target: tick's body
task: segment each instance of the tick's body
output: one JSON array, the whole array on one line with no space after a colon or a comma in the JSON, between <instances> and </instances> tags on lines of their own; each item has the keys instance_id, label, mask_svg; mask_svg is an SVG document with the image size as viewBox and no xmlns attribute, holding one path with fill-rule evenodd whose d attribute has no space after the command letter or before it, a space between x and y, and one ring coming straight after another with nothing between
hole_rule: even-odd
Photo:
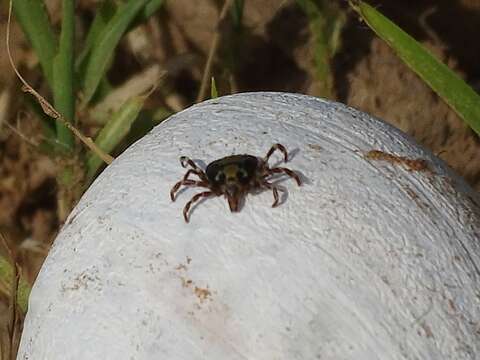
<instances>
[{"instance_id":1,"label":"tick's body","mask_svg":"<svg viewBox=\"0 0 480 360\"><path fill-rule=\"evenodd\" d=\"M175 194L182 185L187 186L196 186L208 188L209 190L194 195L190 201L184 207L183 214L186 222L189 222L188 212L192 204L204 197L225 195L228 201L231 212L239 211L239 202L247 193L253 190L264 189L271 189L274 196L274 202L271 207L277 206L279 201L278 190L282 190L266 180L269 176L274 174L283 173L295 179L298 185L301 185L300 177L289 169L280 167L269 168L268 164L268 160L275 150L279 150L283 153L285 162L288 161L287 150L280 144L274 144L264 158L261 158L250 155L232 155L214 161L209 164L204 173L191 159L184 157L179 158L183 167L191 166L181 180L175 184L171 190L170 195L173 202L175 199ZM199 180L193 180L189 178L190 174L194 174L198 176Z\"/></svg>"}]
</instances>

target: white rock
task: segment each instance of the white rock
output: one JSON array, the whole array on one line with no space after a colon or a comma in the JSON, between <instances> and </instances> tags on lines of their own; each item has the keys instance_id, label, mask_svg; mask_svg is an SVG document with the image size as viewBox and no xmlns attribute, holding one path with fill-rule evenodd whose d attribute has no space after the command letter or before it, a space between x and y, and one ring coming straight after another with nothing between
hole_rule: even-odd
<instances>
[{"instance_id":1,"label":"white rock","mask_svg":"<svg viewBox=\"0 0 480 360\"><path fill-rule=\"evenodd\" d=\"M339 104L301 95L273 93L250 93L218 98L192 107L171 117L134 145L110 165L85 194L56 239L32 292L18 359L344 359L478 359L480 352L480 203L474 192L430 152L421 148L400 131L368 115ZM204 164L229 154L246 153L261 156L276 142L284 144L292 155L288 167L301 173L306 183L300 188L289 178L281 183L289 192L281 207L271 208L272 192L249 195L241 212L231 214L223 197L208 199L194 208L188 225L183 220L182 207L199 188L182 191L174 204L169 199L170 188L185 172L177 159L184 154ZM428 162L428 171L411 171L403 164L365 158L371 149ZM282 159L275 153L272 164Z\"/></svg>"}]
</instances>

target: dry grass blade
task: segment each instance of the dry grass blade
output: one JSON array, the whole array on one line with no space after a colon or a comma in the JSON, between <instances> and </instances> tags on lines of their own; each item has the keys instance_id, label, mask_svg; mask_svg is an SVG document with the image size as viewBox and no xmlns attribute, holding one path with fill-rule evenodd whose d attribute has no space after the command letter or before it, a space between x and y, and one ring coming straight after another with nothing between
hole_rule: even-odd
<instances>
[{"instance_id":1,"label":"dry grass blade","mask_svg":"<svg viewBox=\"0 0 480 360\"><path fill-rule=\"evenodd\" d=\"M0 128L1 128L3 124L7 122L7 118L9 113L8 109L11 98L11 94L9 90L10 89L4 89L0 95Z\"/></svg>"},{"instance_id":2,"label":"dry grass blade","mask_svg":"<svg viewBox=\"0 0 480 360\"><path fill-rule=\"evenodd\" d=\"M77 129L62 117L60 113L44 98L34 89L33 89L21 75L15 65L10 50L10 28L12 8L12 0L10 0L6 34L6 48L9 61L15 73L23 84L22 91L29 93L34 96L41 106L44 113L52 118L61 122L79 138L89 149L97 154L105 163L110 164L114 158L104 152L93 142L91 138L85 136Z\"/></svg>"},{"instance_id":3,"label":"dry grass blade","mask_svg":"<svg viewBox=\"0 0 480 360\"><path fill-rule=\"evenodd\" d=\"M211 77L211 73L214 59L219 47L221 38L221 28L226 18L228 11L232 7L233 0L225 0L223 7L220 14L217 30L213 38L211 46L209 52L206 64L204 69L200 89L196 101L197 103L203 101L207 94L207 90L210 83Z\"/></svg>"},{"instance_id":4,"label":"dry grass blade","mask_svg":"<svg viewBox=\"0 0 480 360\"><path fill-rule=\"evenodd\" d=\"M33 147L37 148L41 145L40 144L29 138L25 135L19 130L13 126L8 122L5 122L6 127L7 127L15 134L28 144Z\"/></svg>"}]
</instances>

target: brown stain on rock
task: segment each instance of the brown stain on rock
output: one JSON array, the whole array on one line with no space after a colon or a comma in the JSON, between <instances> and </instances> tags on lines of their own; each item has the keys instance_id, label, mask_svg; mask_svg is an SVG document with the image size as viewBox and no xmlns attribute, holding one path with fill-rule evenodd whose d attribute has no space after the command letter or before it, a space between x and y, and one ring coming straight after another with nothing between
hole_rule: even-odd
<instances>
[{"instance_id":1,"label":"brown stain on rock","mask_svg":"<svg viewBox=\"0 0 480 360\"><path fill-rule=\"evenodd\" d=\"M202 288L195 286L194 291L195 294L200 301L202 303L208 299L211 299L211 295L212 295L211 291L207 288Z\"/></svg>"},{"instance_id":2,"label":"brown stain on rock","mask_svg":"<svg viewBox=\"0 0 480 360\"><path fill-rule=\"evenodd\" d=\"M426 160L420 158L412 159L405 157L392 154L378 150L371 150L365 154L365 158L370 159L368 160L386 161L392 164L396 164L403 165L409 171L430 171L428 164Z\"/></svg>"},{"instance_id":3,"label":"brown stain on rock","mask_svg":"<svg viewBox=\"0 0 480 360\"><path fill-rule=\"evenodd\" d=\"M174 269L177 271L181 271L183 275L178 276L181 282L182 287L185 288L192 289L193 293L201 304L207 300L212 300L212 292L208 286L204 287L197 286L193 280L184 276L189 271L188 266L192 261L191 257L186 256L186 264L182 263L178 264Z\"/></svg>"}]
</instances>

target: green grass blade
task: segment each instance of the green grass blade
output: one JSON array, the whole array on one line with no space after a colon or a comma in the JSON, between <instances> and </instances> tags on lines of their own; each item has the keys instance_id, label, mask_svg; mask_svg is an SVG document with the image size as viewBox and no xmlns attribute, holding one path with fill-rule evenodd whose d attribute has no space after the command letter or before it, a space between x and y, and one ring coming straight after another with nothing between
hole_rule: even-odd
<instances>
[{"instance_id":1,"label":"green grass blade","mask_svg":"<svg viewBox=\"0 0 480 360\"><path fill-rule=\"evenodd\" d=\"M480 96L457 75L444 64L437 59L426 49L396 25L369 5L361 1L351 2L351 6L356 10L371 29L390 46L405 63L415 72L459 115L476 133L480 135Z\"/></svg>"},{"instance_id":2,"label":"green grass blade","mask_svg":"<svg viewBox=\"0 0 480 360\"><path fill-rule=\"evenodd\" d=\"M71 122L74 121L75 109L74 87L73 83L74 77L74 53L75 21L74 16L75 4L75 0L63 0L62 5L62 28L59 43L59 47L58 52L53 61L53 81L54 105L57 111L59 111L66 120ZM73 149L74 141L73 133L67 129L63 123L56 121L57 136L57 140L68 149Z\"/></svg>"},{"instance_id":3,"label":"green grass blade","mask_svg":"<svg viewBox=\"0 0 480 360\"><path fill-rule=\"evenodd\" d=\"M217 98L218 97L218 93L216 85L215 78L213 77L211 77L211 99Z\"/></svg>"},{"instance_id":4,"label":"green grass blade","mask_svg":"<svg viewBox=\"0 0 480 360\"><path fill-rule=\"evenodd\" d=\"M88 57L94 44L98 42L100 36L114 15L117 8L115 4L112 0L104 0L97 12L87 35L83 49L77 59L75 67L77 72L81 73L85 72L86 65L88 61ZM150 0L145 6L137 18L129 25L129 29L149 18L164 5L165 0Z\"/></svg>"},{"instance_id":5,"label":"green grass blade","mask_svg":"<svg viewBox=\"0 0 480 360\"><path fill-rule=\"evenodd\" d=\"M115 112L111 118L99 133L95 141L96 145L100 147L104 151L108 153L112 152L115 148L124 138L128 133L133 123L137 117L144 104L145 97L134 97L123 104L118 111ZM87 179L92 180L104 162L97 156L91 153L90 154L87 160Z\"/></svg>"},{"instance_id":6,"label":"green grass blade","mask_svg":"<svg viewBox=\"0 0 480 360\"><path fill-rule=\"evenodd\" d=\"M128 28L130 24L144 7L148 0L130 0L118 8L114 16L108 23L95 43L92 49L85 71L83 85L83 97L82 107L84 107L92 98L95 93L100 82L107 70L108 65L114 53L115 49L124 33Z\"/></svg>"},{"instance_id":7,"label":"green grass blade","mask_svg":"<svg viewBox=\"0 0 480 360\"><path fill-rule=\"evenodd\" d=\"M25 313L28 307L28 299L31 289L28 283L21 276L20 280L17 295L17 304L19 305L21 310ZM5 284L10 289L13 273L12 264L4 258L0 256L0 281Z\"/></svg>"},{"instance_id":8,"label":"green grass blade","mask_svg":"<svg viewBox=\"0 0 480 360\"><path fill-rule=\"evenodd\" d=\"M113 0L104 0L97 11L86 38L84 46L77 60L76 65L77 72L78 70L83 69L88 56L94 44L97 42L100 35L114 15L116 10L116 6ZM145 6L136 22L131 24L131 26L144 21L150 17L164 5L165 0L150 0Z\"/></svg>"},{"instance_id":9,"label":"green grass blade","mask_svg":"<svg viewBox=\"0 0 480 360\"><path fill-rule=\"evenodd\" d=\"M151 16L163 6L165 2L165 0L150 0L146 5L142 13L142 20L146 20L147 19Z\"/></svg>"},{"instance_id":10,"label":"green grass blade","mask_svg":"<svg viewBox=\"0 0 480 360\"><path fill-rule=\"evenodd\" d=\"M48 16L43 1L35 0L13 0L13 6L16 17L39 59L44 75L51 88L53 88L53 59L57 51L57 39L51 27Z\"/></svg>"},{"instance_id":11,"label":"green grass blade","mask_svg":"<svg viewBox=\"0 0 480 360\"><path fill-rule=\"evenodd\" d=\"M231 17L234 28L238 29L242 27L243 16L244 12L244 0L234 0L231 9Z\"/></svg>"},{"instance_id":12,"label":"green grass blade","mask_svg":"<svg viewBox=\"0 0 480 360\"><path fill-rule=\"evenodd\" d=\"M319 87L316 91L320 97L335 98L334 93L333 72L331 68L331 62L333 57L340 47L340 33L346 21L346 17L344 12L336 3L329 0L297 0L297 3L306 14L309 20L310 31L313 37L314 49L314 60L315 64L316 78L319 82Z\"/></svg>"},{"instance_id":13,"label":"green grass blade","mask_svg":"<svg viewBox=\"0 0 480 360\"><path fill-rule=\"evenodd\" d=\"M94 44L100 40L98 40L100 35L114 15L115 14L116 6L112 0L104 0L97 11L94 19L90 27L82 50L76 61L75 67L78 72L85 68L87 59Z\"/></svg>"}]
</instances>

